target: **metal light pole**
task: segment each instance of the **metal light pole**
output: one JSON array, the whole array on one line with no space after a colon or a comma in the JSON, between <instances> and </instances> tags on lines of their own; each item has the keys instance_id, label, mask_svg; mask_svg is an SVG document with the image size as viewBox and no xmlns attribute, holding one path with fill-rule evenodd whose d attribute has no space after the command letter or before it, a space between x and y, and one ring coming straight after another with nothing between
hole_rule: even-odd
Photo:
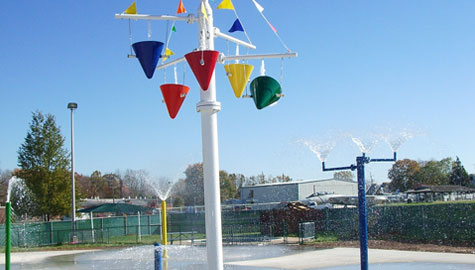
<instances>
[{"instance_id":1,"label":"metal light pole","mask_svg":"<svg viewBox=\"0 0 475 270\"><path fill-rule=\"evenodd\" d=\"M365 164L372 162L395 162L397 159L397 155L395 151L393 154L393 158L389 159L373 159L366 157L365 153L361 153L363 155L356 158L357 165L352 164L351 166L343 167L325 168L325 162L322 162L322 170L325 171L355 170L357 170L358 190L358 202L359 222L360 254L360 258L361 270L368 270L368 243L367 220L366 198L365 177L364 172Z\"/></svg>"},{"instance_id":2,"label":"metal light pole","mask_svg":"<svg viewBox=\"0 0 475 270\"><path fill-rule=\"evenodd\" d=\"M76 240L75 219L75 214L76 210L75 203L75 180L74 159L74 122L73 111L78 108L77 107L77 103L76 103L70 102L72 103L68 103L67 108L71 110L71 181L72 186L71 190L72 196L72 211L71 215L72 227L72 240L71 238L72 243L75 243L77 239Z\"/></svg>"}]
</instances>

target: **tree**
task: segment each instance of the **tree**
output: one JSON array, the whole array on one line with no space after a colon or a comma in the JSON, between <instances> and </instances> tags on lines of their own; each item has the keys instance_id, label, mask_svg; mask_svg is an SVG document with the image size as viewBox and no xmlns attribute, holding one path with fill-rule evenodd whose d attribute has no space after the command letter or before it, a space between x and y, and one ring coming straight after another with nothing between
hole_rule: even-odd
<instances>
[{"instance_id":1,"label":"tree","mask_svg":"<svg viewBox=\"0 0 475 270\"><path fill-rule=\"evenodd\" d=\"M388 178L391 180L390 185L390 189L393 191L399 190L401 191L405 191L414 187L418 182L418 175L420 174L420 170L419 163L413 160L407 159L399 160L395 162L391 168L388 173Z\"/></svg>"},{"instance_id":2,"label":"tree","mask_svg":"<svg viewBox=\"0 0 475 270\"><path fill-rule=\"evenodd\" d=\"M239 188L243 186L243 185L250 186L265 184L272 183L283 183L292 181L291 177L284 174L274 177L271 175L266 176L266 175L262 172L256 176L252 176L246 179L243 175L242 177L244 177L244 181L240 180L240 184Z\"/></svg>"},{"instance_id":3,"label":"tree","mask_svg":"<svg viewBox=\"0 0 475 270\"><path fill-rule=\"evenodd\" d=\"M121 179L119 175L113 173L109 173L102 176L105 182L105 185L103 189L103 197L106 198L112 198L114 199L119 196L120 199L120 183Z\"/></svg>"},{"instance_id":4,"label":"tree","mask_svg":"<svg viewBox=\"0 0 475 270\"><path fill-rule=\"evenodd\" d=\"M283 172L282 175L274 177L272 180L273 183L280 183L291 182L292 180L292 178L291 177L286 175Z\"/></svg>"},{"instance_id":5,"label":"tree","mask_svg":"<svg viewBox=\"0 0 475 270\"><path fill-rule=\"evenodd\" d=\"M173 197L173 199L172 203L173 207L183 207L184 205L184 201L182 197L178 195L177 195Z\"/></svg>"},{"instance_id":6,"label":"tree","mask_svg":"<svg viewBox=\"0 0 475 270\"><path fill-rule=\"evenodd\" d=\"M345 170L347 171L338 171L333 174L333 178L336 179L346 181L353 181L354 177L354 175L352 171Z\"/></svg>"},{"instance_id":7,"label":"tree","mask_svg":"<svg viewBox=\"0 0 475 270\"><path fill-rule=\"evenodd\" d=\"M221 202L222 202L228 199L235 198L238 196L236 185L234 182L235 178L231 177L226 171L222 170L221 170L219 176L220 174L220 192Z\"/></svg>"},{"instance_id":8,"label":"tree","mask_svg":"<svg viewBox=\"0 0 475 270\"><path fill-rule=\"evenodd\" d=\"M18 166L22 169L17 172L17 176L23 179L28 187L33 193L35 200L38 205L38 214L43 216L45 220L49 220L53 216L69 214L71 207L71 186L68 155L67 151L63 148L65 139L61 134L60 129L56 124L54 116L49 114L45 115L38 111L33 113L30 128L24 142L18 151Z\"/></svg>"},{"instance_id":9,"label":"tree","mask_svg":"<svg viewBox=\"0 0 475 270\"><path fill-rule=\"evenodd\" d=\"M203 163L194 163L196 164L189 165L185 171L185 176L186 176L184 180L185 184L185 194L182 196L186 205L204 205L204 186L203 167Z\"/></svg>"},{"instance_id":10,"label":"tree","mask_svg":"<svg viewBox=\"0 0 475 270\"><path fill-rule=\"evenodd\" d=\"M181 179L175 183L172 189L173 198L179 197L184 200L184 205L204 205L204 190L203 167L203 163L196 163L188 166L184 173L185 173L185 179ZM219 170L220 192L220 197L221 201L233 198L239 198L239 189L244 183L248 181L245 176L241 174L229 173L223 170Z\"/></svg>"},{"instance_id":11,"label":"tree","mask_svg":"<svg viewBox=\"0 0 475 270\"><path fill-rule=\"evenodd\" d=\"M105 182L100 171L97 170L93 172L89 178L89 189L90 197L94 198L99 197L104 197L103 191L104 185L105 187Z\"/></svg>"},{"instance_id":12,"label":"tree","mask_svg":"<svg viewBox=\"0 0 475 270\"><path fill-rule=\"evenodd\" d=\"M450 174L449 179L451 185L470 186L470 178L467 172L461 162L459 158L460 157L456 157L456 161L454 161L452 165L452 169Z\"/></svg>"},{"instance_id":13,"label":"tree","mask_svg":"<svg viewBox=\"0 0 475 270\"><path fill-rule=\"evenodd\" d=\"M236 197L240 197L240 190L242 186L246 183L246 177L242 174L237 174L233 173L229 175L231 177L232 181L234 184L237 191Z\"/></svg>"},{"instance_id":14,"label":"tree","mask_svg":"<svg viewBox=\"0 0 475 270\"><path fill-rule=\"evenodd\" d=\"M92 198L93 196L90 189L90 177L77 173L75 175L75 179L78 184L78 189L82 190L81 191L81 198Z\"/></svg>"},{"instance_id":15,"label":"tree","mask_svg":"<svg viewBox=\"0 0 475 270\"><path fill-rule=\"evenodd\" d=\"M129 196L133 198L138 197L152 197L156 195L153 189L149 180L149 173L144 170L135 170L127 169L123 177L122 176L123 182L123 187L121 188L127 189L128 192L123 194L125 196ZM119 180L119 189L120 187L120 178Z\"/></svg>"},{"instance_id":16,"label":"tree","mask_svg":"<svg viewBox=\"0 0 475 270\"><path fill-rule=\"evenodd\" d=\"M452 158L446 158L439 161L433 160L428 161L424 162L420 162L419 166L421 168L419 177L419 184L434 185L448 185L450 180L449 179L450 173L452 169Z\"/></svg>"}]
</instances>

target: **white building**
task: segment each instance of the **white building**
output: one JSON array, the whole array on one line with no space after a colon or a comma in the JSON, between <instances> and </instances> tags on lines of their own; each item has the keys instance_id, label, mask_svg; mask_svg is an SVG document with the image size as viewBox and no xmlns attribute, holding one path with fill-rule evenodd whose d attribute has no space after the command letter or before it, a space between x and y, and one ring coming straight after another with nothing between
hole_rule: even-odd
<instances>
[{"instance_id":1,"label":"white building","mask_svg":"<svg viewBox=\"0 0 475 270\"><path fill-rule=\"evenodd\" d=\"M344 195L357 195L358 191L357 182L351 181L347 181L336 179L325 179L323 180L313 180L295 181L283 183L278 183L264 184L252 186L246 186L241 188L241 200L248 202L263 203L271 202L294 201L304 200L307 197L315 193L328 193Z\"/></svg>"}]
</instances>

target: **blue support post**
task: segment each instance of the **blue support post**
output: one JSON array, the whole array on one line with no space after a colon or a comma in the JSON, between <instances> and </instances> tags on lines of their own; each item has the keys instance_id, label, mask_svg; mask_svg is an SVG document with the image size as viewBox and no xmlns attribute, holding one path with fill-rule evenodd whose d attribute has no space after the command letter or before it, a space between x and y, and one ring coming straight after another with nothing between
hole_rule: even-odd
<instances>
[{"instance_id":1,"label":"blue support post","mask_svg":"<svg viewBox=\"0 0 475 270\"><path fill-rule=\"evenodd\" d=\"M377 162L395 162L397 159L397 155L394 151L393 158L379 159L372 159L368 157L364 153L360 156L356 158L357 164L355 165L353 164L349 166L345 167L338 167L328 168L325 166L325 162L322 162L322 171L328 171L353 170L357 169L358 191L358 199L359 221L360 245L360 256L361 270L368 270L368 242L367 219L366 199L365 178L364 171L365 167L364 163Z\"/></svg>"},{"instance_id":2,"label":"blue support post","mask_svg":"<svg viewBox=\"0 0 475 270\"><path fill-rule=\"evenodd\" d=\"M159 243L154 243L154 269L157 270L162 270L162 256L161 247Z\"/></svg>"},{"instance_id":3,"label":"blue support post","mask_svg":"<svg viewBox=\"0 0 475 270\"><path fill-rule=\"evenodd\" d=\"M358 201L359 221L360 243L360 254L361 270L368 270L368 243L367 220L366 201L365 178L364 171L365 167L364 165L368 160L363 153L363 156L357 157L357 169L358 191Z\"/></svg>"}]
</instances>

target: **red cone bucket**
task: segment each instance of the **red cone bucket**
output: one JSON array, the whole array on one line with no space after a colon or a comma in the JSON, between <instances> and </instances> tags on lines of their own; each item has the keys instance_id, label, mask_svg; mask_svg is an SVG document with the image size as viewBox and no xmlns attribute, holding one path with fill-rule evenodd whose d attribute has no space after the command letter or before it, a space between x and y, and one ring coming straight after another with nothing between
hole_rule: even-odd
<instances>
[{"instance_id":1,"label":"red cone bucket","mask_svg":"<svg viewBox=\"0 0 475 270\"><path fill-rule=\"evenodd\" d=\"M184 85L178 84L164 84L160 86L162 94L168 110L170 116L173 120L175 118L177 114L180 109L183 102L190 88Z\"/></svg>"},{"instance_id":2,"label":"red cone bucket","mask_svg":"<svg viewBox=\"0 0 475 270\"><path fill-rule=\"evenodd\" d=\"M212 75L213 75L214 69L218 58L219 52L217 51L205 50L207 51L197 51L190 53L186 54L185 57L196 78L199 83L201 88L205 91L208 89Z\"/></svg>"}]
</instances>

